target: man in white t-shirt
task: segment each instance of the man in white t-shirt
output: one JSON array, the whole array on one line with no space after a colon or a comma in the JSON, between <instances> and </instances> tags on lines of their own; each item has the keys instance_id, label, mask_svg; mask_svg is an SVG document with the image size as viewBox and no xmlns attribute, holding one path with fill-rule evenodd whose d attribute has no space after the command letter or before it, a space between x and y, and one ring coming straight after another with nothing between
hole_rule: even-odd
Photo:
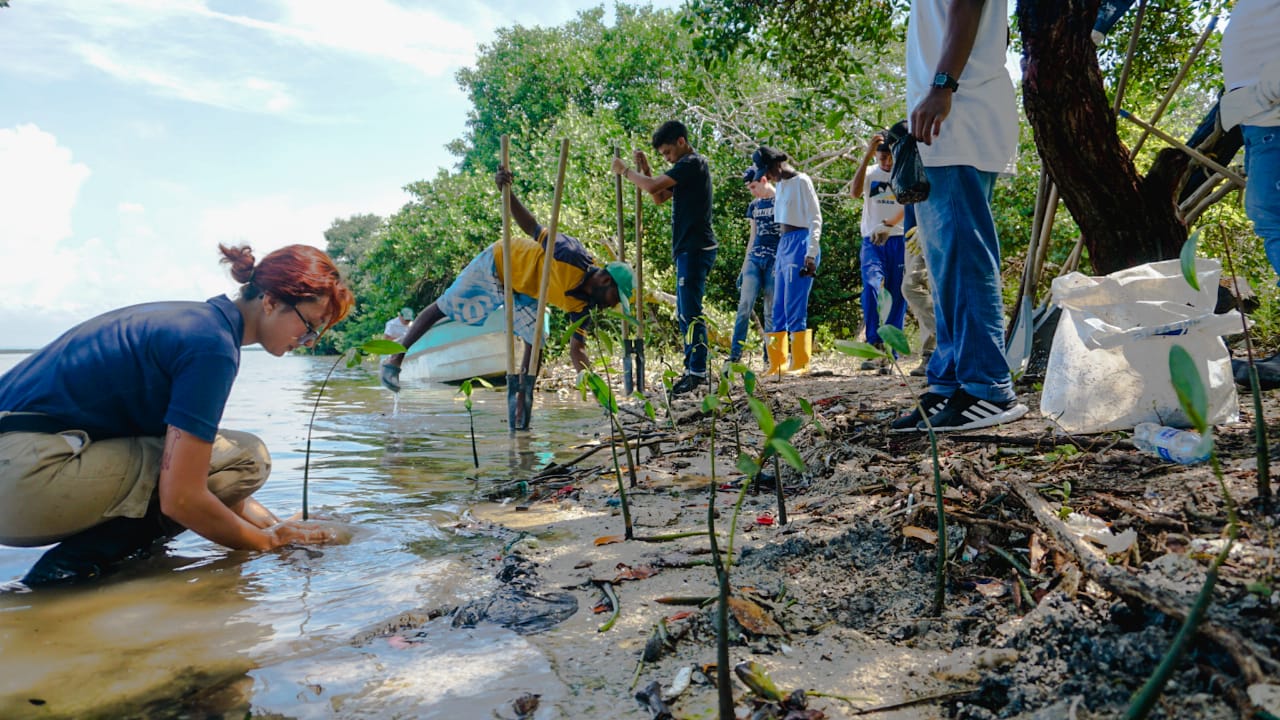
<instances>
[{"instance_id":1,"label":"man in white t-shirt","mask_svg":"<svg viewBox=\"0 0 1280 720\"><path fill-rule=\"evenodd\" d=\"M1004 64L1008 37L1007 0L912 0L907 39L907 94L911 133L920 143L921 158L931 187L929 198L915 206L928 273L933 283L937 344L927 368L928 388L919 400L934 430L945 431L986 427L1015 420L1027 412L1027 407L1017 402L1005 357L999 241L989 203L997 174L1012 172L1019 133L1013 85ZM918 408L893 421L892 430L903 431L927 429Z\"/></svg>"},{"instance_id":2,"label":"man in white t-shirt","mask_svg":"<svg viewBox=\"0 0 1280 720\"><path fill-rule=\"evenodd\" d=\"M904 208L898 202L890 182L893 160L891 149L881 134L876 134L869 143L850 188L850 194L863 200L861 227L862 243L860 253L862 287L861 300L864 314L866 342L879 347L884 347L878 331L882 323L902 329L905 320L906 302L902 292L905 259L903 226ZM879 317L879 293L882 288L887 289L893 299L886 318ZM876 369L882 374L889 374L887 362L867 362L862 365L862 369ZM876 164L867 167L873 156Z\"/></svg>"},{"instance_id":3,"label":"man in white t-shirt","mask_svg":"<svg viewBox=\"0 0 1280 720\"><path fill-rule=\"evenodd\" d=\"M400 310L398 315L387 321L384 327L384 339L399 342L404 338L414 318L413 312L409 307L405 307Z\"/></svg>"},{"instance_id":4,"label":"man in white t-shirt","mask_svg":"<svg viewBox=\"0 0 1280 720\"><path fill-rule=\"evenodd\" d=\"M1246 176L1245 209L1257 235L1262 239L1266 256L1275 271L1280 274L1280 41L1280 4L1274 0L1238 0L1231 12L1230 19L1222 39L1221 51L1226 93L1221 100L1220 114L1225 130L1240 124L1244 142ZM1280 353L1256 363L1263 389L1280 388ZM1250 384L1248 366L1244 361L1233 360L1233 372L1237 382L1246 387Z\"/></svg>"}]
</instances>

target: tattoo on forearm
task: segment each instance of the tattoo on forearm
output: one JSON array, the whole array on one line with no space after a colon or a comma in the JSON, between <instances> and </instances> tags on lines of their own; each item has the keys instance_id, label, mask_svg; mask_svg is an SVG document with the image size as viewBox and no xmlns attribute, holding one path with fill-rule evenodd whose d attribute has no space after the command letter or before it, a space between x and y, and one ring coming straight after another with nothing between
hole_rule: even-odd
<instances>
[{"instance_id":1,"label":"tattoo on forearm","mask_svg":"<svg viewBox=\"0 0 1280 720\"><path fill-rule=\"evenodd\" d=\"M162 471L170 470L172 457L177 441L181 438L182 432L177 427L170 426L167 433L162 460Z\"/></svg>"}]
</instances>

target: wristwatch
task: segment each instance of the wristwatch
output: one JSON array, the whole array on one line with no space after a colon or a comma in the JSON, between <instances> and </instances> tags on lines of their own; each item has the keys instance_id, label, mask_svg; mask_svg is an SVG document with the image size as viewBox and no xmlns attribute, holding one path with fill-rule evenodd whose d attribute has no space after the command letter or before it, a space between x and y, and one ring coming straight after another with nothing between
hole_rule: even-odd
<instances>
[{"instance_id":1,"label":"wristwatch","mask_svg":"<svg viewBox=\"0 0 1280 720\"><path fill-rule=\"evenodd\" d=\"M932 88L948 89L954 92L958 90L958 81L948 73L944 72L938 72L935 76L931 84Z\"/></svg>"}]
</instances>

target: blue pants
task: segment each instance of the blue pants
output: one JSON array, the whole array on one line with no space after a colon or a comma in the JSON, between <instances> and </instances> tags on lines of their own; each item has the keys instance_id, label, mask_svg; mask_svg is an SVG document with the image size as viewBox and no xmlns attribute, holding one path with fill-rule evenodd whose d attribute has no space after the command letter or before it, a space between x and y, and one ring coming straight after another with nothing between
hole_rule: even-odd
<instances>
[{"instance_id":1,"label":"blue pants","mask_svg":"<svg viewBox=\"0 0 1280 720\"><path fill-rule=\"evenodd\" d=\"M1243 125L1242 130L1244 139L1246 180L1245 207L1249 219L1253 221L1255 233L1262 239L1266 255L1274 270L1280 275L1280 127L1270 127Z\"/></svg>"},{"instance_id":2,"label":"blue pants","mask_svg":"<svg viewBox=\"0 0 1280 720\"><path fill-rule=\"evenodd\" d=\"M1000 283L999 242L989 204L996 175L970 166L926 167L931 189L929 200L914 205L927 268L933 284L937 345L926 370L930 391L949 396L959 387L976 398L1002 403L1015 398L1004 352L1003 310Z\"/></svg>"},{"instance_id":3,"label":"blue pants","mask_svg":"<svg viewBox=\"0 0 1280 720\"><path fill-rule=\"evenodd\" d=\"M780 239L774 267L774 299L770 329L771 332L798 332L807 329L807 305L814 278L801 276L799 271L803 269L807 250L809 229L798 229L783 234ZM815 260L819 264L821 260L820 253Z\"/></svg>"},{"instance_id":4,"label":"blue pants","mask_svg":"<svg viewBox=\"0 0 1280 720\"><path fill-rule=\"evenodd\" d=\"M684 341L685 370L687 374L702 376L706 374L707 364L707 332L703 311L703 299L708 275L714 263L717 253L716 249L678 253L674 257L677 281L677 313L681 337Z\"/></svg>"},{"instance_id":5,"label":"blue pants","mask_svg":"<svg viewBox=\"0 0 1280 720\"><path fill-rule=\"evenodd\" d=\"M868 343L879 345L881 341L878 330L882 323L903 329L907 305L902 290L905 261L905 243L903 235L892 236L882 245L874 245L867 236L863 238L860 255L863 288L861 298L866 323L866 339ZM878 295L880 288L887 288L892 298L892 304L886 319L879 318Z\"/></svg>"},{"instance_id":6,"label":"blue pants","mask_svg":"<svg viewBox=\"0 0 1280 720\"><path fill-rule=\"evenodd\" d=\"M773 258L765 259L748 256L738 280L740 295L734 325L729 359L736 362L742 358L742 344L746 337L751 313L758 298L763 294L762 310L764 328L771 327L775 283Z\"/></svg>"}]
</instances>

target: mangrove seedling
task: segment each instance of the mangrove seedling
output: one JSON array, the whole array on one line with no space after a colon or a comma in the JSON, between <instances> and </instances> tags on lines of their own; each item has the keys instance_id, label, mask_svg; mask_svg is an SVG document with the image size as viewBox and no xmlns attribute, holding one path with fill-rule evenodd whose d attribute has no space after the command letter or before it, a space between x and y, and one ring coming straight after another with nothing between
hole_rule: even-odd
<instances>
[{"instance_id":1,"label":"mangrove seedling","mask_svg":"<svg viewBox=\"0 0 1280 720\"><path fill-rule=\"evenodd\" d=\"M475 432L472 396L473 386L474 383L479 383L487 388L492 389L493 385L480 376L463 381L460 385L459 392L463 394L465 399L464 404L468 414L471 445L473 453L473 463L475 468L479 469L478 456L478 452Z\"/></svg>"},{"instance_id":2,"label":"mangrove seedling","mask_svg":"<svg viewBox=\"0 0 1280 720\"><path fill-rule=\"evenodd\" d=\"M1203 584L1172 643L1151 676L1135 694L1125 716L1125 720L1140 720L1146 717L1152 709L1207 612L1221 565L1225 562L1238 535L1239 529L1235 503L1226 484L1213 437L1213 428L1207 422L1207 393L1195 362L1183 347L1176 345L1170 349L1169 364L1171 378L1180 406L1192 425L1202 435L1202 441L1209 451L1211 466L1220 487L1227 513L1226 541L1210 563Z\"/></svg>"},{"instance_id":3,"label":"mangrove seedling","mask_svg":"<svg viewBox=\"0 0 1280 720\"><path fill-rule=\"evenodd\" d=\"M302 520L309 519L308 501L309 493L309 459L313 427L319 404L330 377L339 364L345 359L349 368L359 365L365 357L373 355L392 355L406 352L406 348L398 342L377 339L368 341L359 346L349 349L338 355L335 361L326 374L318 390L308 425L306 447L304 457L304 469L302 503Z\"/></svg>"},{"instance_id":4,"label":"mangrove seedling","mask_svg":"<svg viewBox=\"0 0 1280 720\"><path fill-rule=\"evenodd\" d=\"M932 461L934 493L937 518L937 557L935 577L935 591L932 612L934 616L941 615L945 601L947 550L946 521L940 464L936 433L917 397L915 401L916 407L923 419L929 440ZM904 383L910 386L910 379L898 363L897 355L910 355L910 343L902 330L891 325L885 325L878 331L888 350L881 349L864 342L836 341L836 349L846 354L865 359L887 359ZM888 309L892 301L887 290L880 288L878 302L881 317L888 317Z\"/></svg>"},{"instance_id":5,"label":"mangrove seedling","mask_svg":"<svg viewBox=\"0 0 1280 720\"><path fill-rule=\"evenodd\" d=\"M729 612L730 580L726 559L721 558L715 526L717 484L715 454L715 424L720 406L720 396L714 394L703 397L702 409L709 422L709 442L710 476L707 521L711 554L718 587L718 600L716 618L717 662L717 684L720 719L730 719L735 717L729 661L728 616Z\"/></svg>"}]
</instances>

